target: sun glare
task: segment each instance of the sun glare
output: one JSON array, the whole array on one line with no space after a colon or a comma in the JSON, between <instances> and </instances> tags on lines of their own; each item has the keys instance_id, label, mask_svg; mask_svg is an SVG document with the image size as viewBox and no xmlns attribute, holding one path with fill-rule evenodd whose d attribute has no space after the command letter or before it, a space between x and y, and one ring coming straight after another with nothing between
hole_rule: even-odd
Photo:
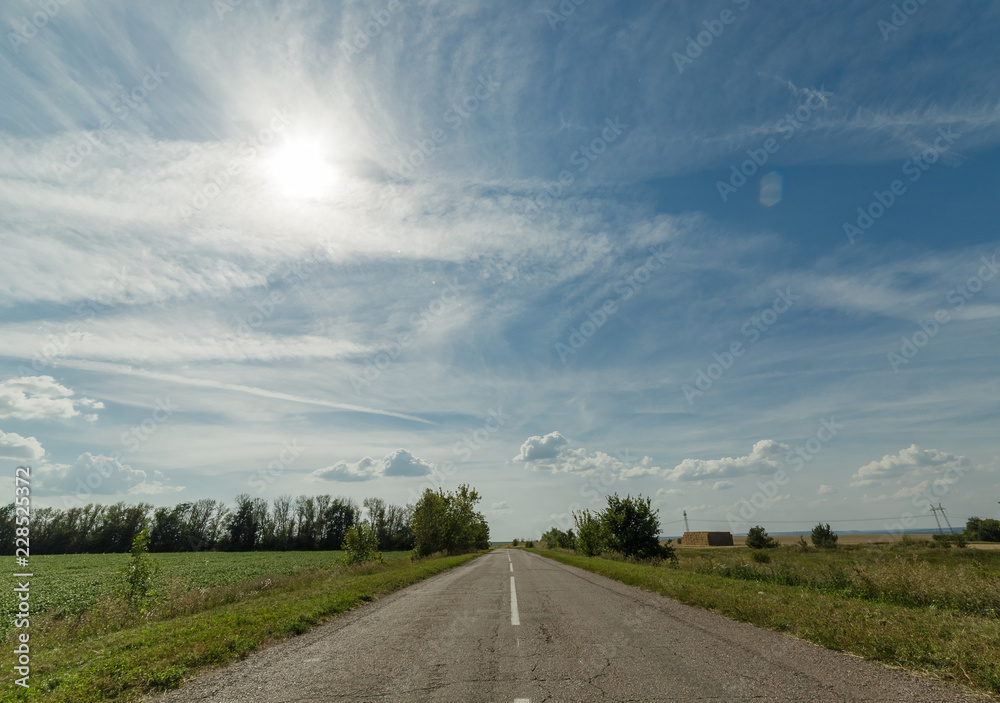
<instances>
[{"instance_id":1,"label":"sun glare","mask_svg":"<svg viewBox=\"0 0 1000 703\"><path fill-rule=\"evenodd\" d=\"M337 171L324 160L322 147L318 142L298 141L291 141L278 150L274 157L269 160L267 168L270 177L277 189L284 195L289 197L314 198L326 194L336 181Z\"/></svg>"}]
</instances>

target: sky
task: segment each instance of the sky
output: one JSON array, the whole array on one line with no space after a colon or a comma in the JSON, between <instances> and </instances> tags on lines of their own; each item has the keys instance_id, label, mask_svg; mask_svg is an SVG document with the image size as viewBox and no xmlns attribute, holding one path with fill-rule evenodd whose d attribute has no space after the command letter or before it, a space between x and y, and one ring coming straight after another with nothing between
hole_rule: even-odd
<instances>
[{"instance_id":1,"label":"sky","mask_svg":"<svg viewBox=\"0 0 1000 703\"><path fill-rule=\"evenodd\" d=\"M0 9L0 486L13 497L15 467L30 464L34 505L61 507L121 501L170 505L196 499L326 494L412 503L425 487L475 486L494 539L537 536L552 526L570 527L572 511L601 508L608 493L648 496L659 511L663 534L681 534L686 511L692 530L801 530L823 521L837 529L892 533L936 526L931 506L941 504L952 523L999 515L1000 181L1000 7L990 2L802 2L773 8L755 0L614 3L595 0L280 2L225 0L165 3L10 0Z\"/></svg>"}]
</instances>

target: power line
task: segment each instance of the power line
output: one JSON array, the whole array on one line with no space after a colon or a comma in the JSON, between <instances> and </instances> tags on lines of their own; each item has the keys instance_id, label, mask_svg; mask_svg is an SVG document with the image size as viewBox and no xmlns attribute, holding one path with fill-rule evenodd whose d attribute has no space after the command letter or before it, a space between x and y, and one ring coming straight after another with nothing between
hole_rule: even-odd
<instances>
[{"instance_id":1,"label":"power line","mask_svg":"<svg viewBox=\"0 0 1000 703\"><path fill-rule=\"evenodd\" d=\"M893 520L926 518L931 517L926 515L907 515L905 516L898 516L871 518L831 520L821 520L818 522L842 523ZM794 520L767 520L767 524L796 524L812 522L812 518L808 519ZM730 524L730 522L725 520L708 520L695 518L695 522L718 524ZM666 525L683 522L683 520L677 520L660 524ZM969 518L960 517L959 520L966 520ZM941 509L932 507L933 511Z\"/></svg>"}]
</instances>

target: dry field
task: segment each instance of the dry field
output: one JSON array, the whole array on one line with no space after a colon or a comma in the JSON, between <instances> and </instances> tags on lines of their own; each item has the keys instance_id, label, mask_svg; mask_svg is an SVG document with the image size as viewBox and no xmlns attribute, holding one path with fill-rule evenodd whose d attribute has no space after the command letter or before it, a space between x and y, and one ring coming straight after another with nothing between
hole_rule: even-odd
<instances>
[{"instance_id":1,"label":"dry field","mask_svg":"<svg viewBox=\"0 0 1000 703\"><path fill-rule=\"evenodd\" d=\"M903 536L884 533L871 533L857 534L849 533L847 534L838 534L838 544L843 545L868 544L887 544L900 541ZM714 547L696 546L686 547L674 541L672 545L678 548L725 550L745 548L745 534L733 534L734 546L730 547ZM800 535L772 535L782 545L794 545L799 543ZM973 542L968 544L969 548L992 550L1000 550L1000 543ZM909 535L912 540L919 541L932 541L932 533L918 533ZM808 534L804 535L807 542L811 544Z\"/></svg>"}]
</instances>

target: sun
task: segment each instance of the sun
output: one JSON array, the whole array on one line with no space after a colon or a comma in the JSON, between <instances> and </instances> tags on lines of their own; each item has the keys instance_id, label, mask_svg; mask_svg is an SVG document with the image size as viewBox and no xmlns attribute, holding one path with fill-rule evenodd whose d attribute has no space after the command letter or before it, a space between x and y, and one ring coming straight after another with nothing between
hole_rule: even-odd
<instances>
[{"instance_id":1,"label":"sun","mask_svg":"<svg viewBox=\"0 0 1000 703\"><path fill-rule=\"evenodd\" d=\"M266 166L269 177L277 189L286 197L316 198L328 193L337 180L337 170L325 161L323 145L317 141L291 140L283 146L279 147L273 157L269 159Z\"/></svg>"}]
</instances>

